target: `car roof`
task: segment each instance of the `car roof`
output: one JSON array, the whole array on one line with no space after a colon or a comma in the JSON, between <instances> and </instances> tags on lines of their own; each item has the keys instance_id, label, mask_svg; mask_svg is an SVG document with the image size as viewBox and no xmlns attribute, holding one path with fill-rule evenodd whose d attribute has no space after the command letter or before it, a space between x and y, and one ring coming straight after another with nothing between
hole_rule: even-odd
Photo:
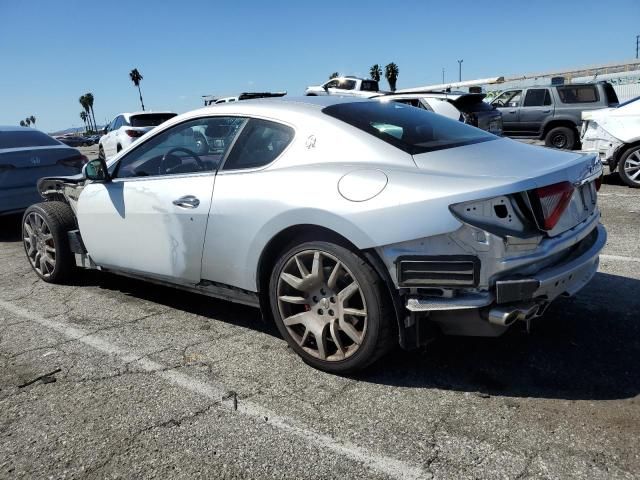
<instances>
[{"instance_id":1,"label":"car roof","mask_svg":"<svg viewBox=\"0 0 640 480\"><path fill-rule=\"evenodd\" d=\"M10 125L0 125L0 131L31 131L38 130L31 127L14 126Z\"/></svg>"},{"instance_id":2,"label":"car roof","mask_svg":"<svg viewBox=\"0 0 640 480\"><path fill-rule=\"evenodd\" d=\"M131 116L147 115L158 114L175 114L175 112L169 111L138 111L134 112L125 112L118 114L124 116L128 120L129 120Z\"/></svg>"}]
</instances>

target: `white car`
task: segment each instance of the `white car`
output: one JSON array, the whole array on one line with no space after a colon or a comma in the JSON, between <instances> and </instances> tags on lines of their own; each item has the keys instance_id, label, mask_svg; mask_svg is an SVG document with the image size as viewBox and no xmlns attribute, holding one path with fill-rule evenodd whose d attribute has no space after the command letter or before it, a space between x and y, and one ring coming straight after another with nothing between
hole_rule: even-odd
<instances>
[{"instance_id":1,"label":"white car","mask_svg":"<svg viewBox=\"0 0 640 480\"><path fill-rule=\"evenodd\" d=\"M452 119L464 122L465 119L460 110L444 98L440 98L428 97L423 94L386 94L374 98L382 102L387 102L391 101L404 104L409 105L439 114Z\"/></svg>"},{"instance_id":2,"label":"white car","mask_svg":"<svg viewBox=\"0 0 640 480\"><path fill-rule=\"evenodd\" d=\"M116 116L112 122L104 129L104 134L99 141L99 157L106 160L132 144L140 137L155 127L176 116L178 114L164 110L163 112L144 112L122 113Z\"/></svg>"},{"instance_id":3,"label":"white car","mask_svg":"<svg viewBox=\"0 0 640 480\"><path fill-rule=\"evenodd\" d=\"M374 80L348 76L349 77L340 77L331 79L323 84L318 86L309 86L305 91L305 95L310 96L335 95L354 96L364 98L370 98L380 94L378 82Z\"/></svg>"},{"instance_id":4,"label":"white car","mask_svg":"<svg viewBox=\"0 0 640 480\"><path fill-rule=\"evenodd\" d=\"M635 188L640 188L640 96L614 107L583 112L581 141L583 150L597 152L603 164L608 165L611 173L617 169L622 180L629 186Z\"/></svg>"}]
</instances>

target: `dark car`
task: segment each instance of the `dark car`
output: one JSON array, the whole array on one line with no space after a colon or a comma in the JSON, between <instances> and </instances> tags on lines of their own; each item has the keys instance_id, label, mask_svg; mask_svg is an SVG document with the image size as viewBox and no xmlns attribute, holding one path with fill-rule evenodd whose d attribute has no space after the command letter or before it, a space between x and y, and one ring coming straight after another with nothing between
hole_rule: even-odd
<instances>
[{"instance_id":1,"label":"dark car","mask_svg":"<svg viewBox=\"0 0 640 480\"><path fill-rule=\"evenodd\" d=\"M87 161L86 157L77 150L61 143L47 134L33 128L5 126L0 126L0 215L22 211L32 204L41 200L36 185L39 178L47 176L56 176L75 175L81 173L82 168Z\"/></svg>"},{"instance_id":2,"label":"dark car","mask_svg":"<svg viewBox=\"0 0 640 480\"><path fill-rule=\"evenodd\" d=\"M607 81L585 84L573 84L538 86L510 89L503 92L490 102L503 114L503 127L505 135L514 137L544 139L546 146L564 149L573 149L579 145L579 133L582 121L582 112L610 107L618 105L618 98L612 86Z\"/></svg>"},{"instance_id":3,"label":"dark car","mask_svg":"<svg viewBox=\"0 0 640 480\"><path fill-rule=\"evenodd\" d=\"M85 146L89 146L93 144L91 139L83 136L73 135L65 135L67 136L56 137L57 140L68 146L74 147Z\"/></svg>"}]
</instances>

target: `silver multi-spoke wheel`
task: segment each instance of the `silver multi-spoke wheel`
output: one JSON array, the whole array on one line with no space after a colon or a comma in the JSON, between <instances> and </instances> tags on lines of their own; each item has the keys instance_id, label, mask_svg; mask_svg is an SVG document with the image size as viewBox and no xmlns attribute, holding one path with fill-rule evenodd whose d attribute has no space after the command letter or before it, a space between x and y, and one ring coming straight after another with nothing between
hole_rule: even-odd
<instances>
[{"instance_id":1,"label":"silver multi-spoke wheel","mask_svg":"<svg viewBox=\"0 0 640 480\"><path fill-rule=\"evenodd\" d=\"M625 175L632 181L640 184L640 150L637 150L632 153L625 159L623 167L625 172Z\"/></svg>"},{"instance_id":2,"label":"silver multi-spoke wheel","mask_svg":"<svg viewBox=\"0 0 640 480\"><path fill-rule=\"evenodd\" d=\"M338 361L346 359L355 353L362 344L367 332L368 317L365 296L357 280L348 267L335 256L324 251L315 249L301 251L291 256L284 264L277 281L277 295L278 309L283 323L289 334L302 349L313 357L327 361Z\"/></svg>"},{"instance_id":3,"label":"silver multi-spoke wheel","mask_svg":"<svg viewBox=\"0 0 640 480\"><path fill-rule=\"evenodd\" d=\"M31 211L25 218L23 224L23 239L27 256L32 266L42 277L46 278L50 277L54 270L56 265L56 246L54 241L54 237L49 226L41 214Z\"/></svg>"}]
</instances>

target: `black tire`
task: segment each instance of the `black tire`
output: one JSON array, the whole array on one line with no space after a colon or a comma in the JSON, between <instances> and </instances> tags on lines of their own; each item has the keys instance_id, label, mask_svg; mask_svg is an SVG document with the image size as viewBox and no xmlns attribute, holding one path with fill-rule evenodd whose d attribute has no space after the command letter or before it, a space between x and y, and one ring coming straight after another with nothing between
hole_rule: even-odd
<instances>
[{"instance_id":1,"label":"black tire","mask_svg":"<svg viewBox=\"0 0 640 480\"><path fill-rule=\"evenodd\" d=\"M627 185L632 188L640 188L640 174L636 173L640 170L636 170L635 166L635 162L640 162L640 145L637 145L626 150L621 156L617 167L621 180ZM631 178L633 175L637 175L636 179ZM627 165L628 162L634 162L634 164Z\"/></svg>"},{"instance_id":2,"label":"black tire","mask_svg":"<svg viewBox=\"0 0 640 480\"><path fill-rule=\"evenodd\" d=\"M74 256L69 247L68 232L76 228L76 223L74 215L70 207L66 203L58 201L51 201L32 205L25 211L22 222L23 244L28 260L36 274L43 280L50 283L64 283L71 275L75 266ZM44 267L36 267L36 258L30 250L30 245L35 245L39 242L45 243L50 247L54 248L54 267L49 263ZM32 229L33 219L42 218L47 227L42 229L50 235L50 240L43 240L45 235L41 235L40 240L36 240L37 234Z\"/></svg>"},{"instance_id":3,"label":"black tire","mask_svg":"<svg viewBox=\"0 0 640 480\"><path fill-rule=\"evenodd\" d=\"M106 161L106 159L103 148L104 147L100 146L99 145L98 158L104 161Z\"/></svg>"},{"instance_id":4,"label":"black tire","mask_svg":"<svg viewBox=\"0 0 640 480\"><path fill-rule=\"evenodd\" d=\"M567 150L573 150L576 144L576 130L569 127L564 126L561 126L550 129L545 136L545 145L548 147Z\"/></svg>"},{"instance_id":5,"label":"black tire","mask_svg":"<svg viewBox=\"0 0 640 480\"><path fill-rule=\"evenodd\" d=\"M391 304L383 281L366 260L355 252L343 246L323 241L300 242L285 250L280 256L273 269L269 283L269 301L273 317L277 327L283 337L304 362L317 369L336 374L350 374L366 368L390 350L397 342L394 332L395 321ZM295 255L310 251L319 251L334 257L349 270L344 275L356 281L360 289L357 294L362 296L366 306L366 327L363 331L361 340L354 353L342 359L324 360L307 352L292 336L284 323L279 304L278 290L280 277L287 265ZM310 307L304 306L307 311L313 310L318 304ZM334 316L333 310L328 310L327 317ZM326 329L331 330L327 323ZM328 278L325 272L324 279ZM331 268L323 265L327 269Z\"/></svg>"}]
</instances>

